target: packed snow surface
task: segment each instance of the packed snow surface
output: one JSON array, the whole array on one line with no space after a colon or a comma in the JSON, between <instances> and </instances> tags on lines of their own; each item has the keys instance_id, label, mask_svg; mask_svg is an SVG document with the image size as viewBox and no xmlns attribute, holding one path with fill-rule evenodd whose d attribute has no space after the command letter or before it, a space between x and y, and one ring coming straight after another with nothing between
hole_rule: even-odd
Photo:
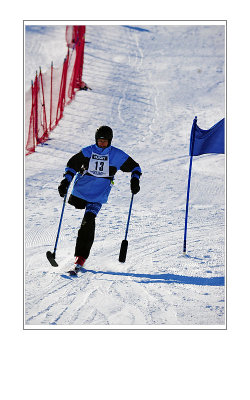
<instances>
[{"instance_id":1,"label":"packed snow surface","mask_svg":"<svg viewBox=\"0 0 250 400\"><path fill-rule=\"evenodd\" d=\"M224 58L225 42L225 25L155 25L139 26L119 25L87 25L83 79L93 91L79 91L74 101L65 108L64 116L46 144L36 148L36 152L25 157L25 324L26 328L70 327L75 328L142 328L225 327L225 156L209 154L194 158L191 184L186 257L182 254L189 161L189 139L193 120L196 115L201 129L208 129L225 116ZM122 149L138 162L142 169L141 190L134 198L128 236L128 250L126 263L119 263L118 258L121 242L124 238L131 196L130 187L130 174L118 172L107 204L104 204L97 218L95 242L86 264L87 271L74 279L65 273L73 266L75 242L84 212L66 204L56 256L59 267L52 267L45 256L48 250L53 252L63 202L57 191L68 159L83 147L94 143L95 130L101 125L110 125L114 133L113 145ZM52 61L60 66L66 53L65 25L26 27L25 76L26 89L39 66L46 72Z\"/></svg>"}]
</instances>

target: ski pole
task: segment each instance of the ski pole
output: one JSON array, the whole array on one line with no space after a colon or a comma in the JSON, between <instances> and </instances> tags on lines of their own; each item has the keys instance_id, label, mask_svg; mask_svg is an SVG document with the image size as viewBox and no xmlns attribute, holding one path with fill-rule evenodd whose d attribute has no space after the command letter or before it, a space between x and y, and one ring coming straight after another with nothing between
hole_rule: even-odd
<instances>
[{"instance_id":1,"label":"ski pole","mask_svg":"<svg viewBox=\"0 0 250 400\"><path fill-rule=\"evenodd\" d=\"M64 197L63 205L61 215L58 229L57 234L56 240L53 253L49 251L48 250L46 254L47 258L52 266L57 267L58 265L56 261L55 260L56 251L59 237L61 227L64 211L67 196L67 192Z\"/></svg>"},{"instance_id":2,"label":"ski pole","mask_svg":"<svg viewBox=\"0 0 250 400\"><path fill-rule=\"evenodd\" d=\"M133 201L134 194L132 194L129 211L127 223L125 235L125 239L122 241L120 249L119 260L120 262L124 262L126 261L126 257L128 245L127 237L129 225L131 213Z\"/></svg>"}]
</instances>

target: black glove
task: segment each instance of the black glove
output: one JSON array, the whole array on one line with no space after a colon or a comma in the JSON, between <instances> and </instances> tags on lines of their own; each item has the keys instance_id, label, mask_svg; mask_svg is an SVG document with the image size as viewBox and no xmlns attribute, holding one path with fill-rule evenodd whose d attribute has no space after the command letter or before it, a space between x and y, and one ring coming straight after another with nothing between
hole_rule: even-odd
<instances>
[{"instance_id":1,"label":"black glove","mask_svg":"<svg viewBox=\"0 0 250 400\"><path fill-rule=\"evenodd\" d=\"M58 191L61 197L64 197L67 193L68 188L70 184L70 183L65 177L61 182L58 188Z\"/></svg>"},{"instance_id":2,"label":"black glove","mask_svg":"<svg viewBox=\"0 0 250 400\"><path fill-rule=\"evenodd\" d=\"M136 194L140 191L139 180L138 178L134 177L132 177L130 182L131 188L132 195L133 194L135 195Z\"/></svg>"}]
</instances>

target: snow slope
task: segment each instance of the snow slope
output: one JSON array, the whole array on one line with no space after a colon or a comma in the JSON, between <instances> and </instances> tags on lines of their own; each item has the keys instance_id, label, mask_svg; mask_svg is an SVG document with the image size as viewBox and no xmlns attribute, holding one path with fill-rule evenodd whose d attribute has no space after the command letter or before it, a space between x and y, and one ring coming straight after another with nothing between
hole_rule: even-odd
<instances>
[{"instance_id":1,"label":"snow slope","mask_svg":"<svg viewBox=\"0 0 250 400\"><path fill-rule=\"evenodd\" d=\"M25 158L25 328L32 328L141 328L224 328L225 322L225 155L206 155L194 158L191 186L187 246L187 256L182 256L186 194L189 163L188 151L191 126L196 114L200 128L207 129L225 116L224 59L225 36L224 25L147 25L143 26L111 25L87 25L85 56L83 79L94 90L77 93L75 101L66 107L63 118L45 146L37 146L36 152ZM57 189L68 159L83 147L93 143L96 128L104 124L110 125L114 132L113 145L127 151L141 166L143 173L141 180L141 191L135 196L128 236L129 245L126 263L122 264L118 261L120 244L124 237L131 194L129 185L130 175L118 171L108 204L104 205L97 218L96 238L86 265L88 272L71 279L64 273L73 265L75 240L84 212L66 205L57 254L58 268L51 267L46 258L46 251L53 251L62 205ZM66 52L64 37L64 26L51 26L32 29L26 33L26 56L25 60L27 83L34 75L34 60L46 68L52 60L59 63ZM52 38L57 41L55 53Z\"/></svg>"}]
</instances>

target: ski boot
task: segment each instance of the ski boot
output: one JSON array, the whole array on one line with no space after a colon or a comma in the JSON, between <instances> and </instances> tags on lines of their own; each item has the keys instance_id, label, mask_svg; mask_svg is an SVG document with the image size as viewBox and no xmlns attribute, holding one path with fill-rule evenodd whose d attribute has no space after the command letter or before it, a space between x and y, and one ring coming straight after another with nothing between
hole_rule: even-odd
<instances>
[{"instance_id":1,"label":"ski boot","mask_svg":"<svg viewBox=\"0 0 250 400\"><path fill-rule=\"evenodd\" d=\"M77 275L77 274L83 266L86 260L86 259L82 258L84 257L78 256L80 257L76 257L75 264L75 268L72 270L68 271L71 276L76 275Z\"/></svg>"}]
</instances>

